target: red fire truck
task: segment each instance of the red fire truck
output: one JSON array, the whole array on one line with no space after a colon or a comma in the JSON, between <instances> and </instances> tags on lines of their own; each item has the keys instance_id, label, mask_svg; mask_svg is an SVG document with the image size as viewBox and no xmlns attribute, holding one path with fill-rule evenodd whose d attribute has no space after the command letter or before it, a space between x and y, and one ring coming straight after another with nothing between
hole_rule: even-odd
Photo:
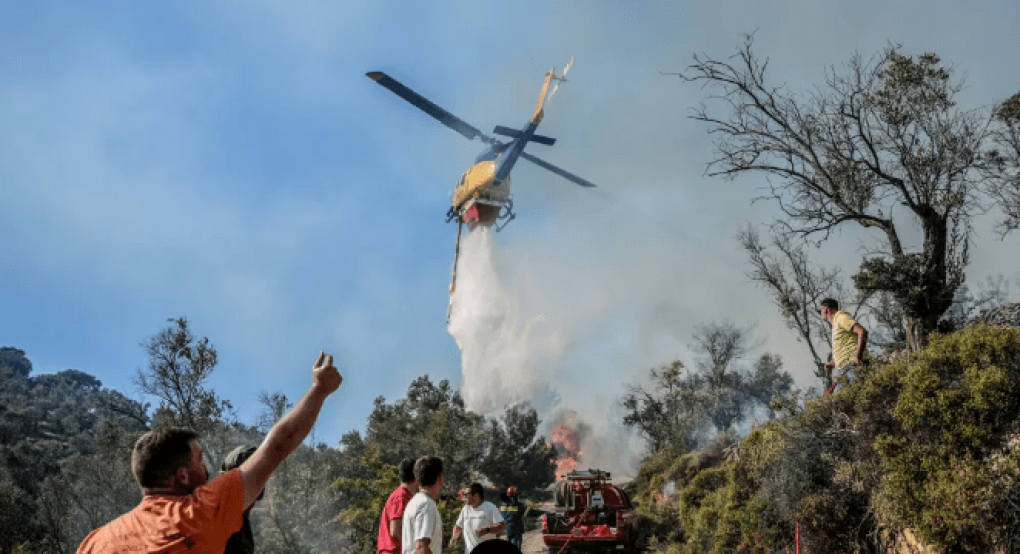
<instances>
[{"instance_id":1,"label":"red fire truck","mask_svg":"<svg viewBox=\"0 0 1020 554\"><path fill-rule=\"evenodd\" d=\"M599 552L613 550L633 550L636 537L636 517L633 506L627 494L620 488L610 483L610 472L592 469L576 471L566 474L566 480L560 483L556 493L557 510L542 517L542 538L550 554L564 554L569 551Z\"/></svg>"}]
</instances>

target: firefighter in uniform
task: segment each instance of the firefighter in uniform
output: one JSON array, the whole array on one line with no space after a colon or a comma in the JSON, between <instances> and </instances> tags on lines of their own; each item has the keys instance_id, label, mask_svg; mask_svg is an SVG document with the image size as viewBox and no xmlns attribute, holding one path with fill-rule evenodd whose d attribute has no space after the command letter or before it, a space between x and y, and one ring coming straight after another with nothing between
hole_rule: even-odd
<instances>
[{"instance_id":1,"label":"firefighter in uniform","mask_svg":"<svg viewBox=\"0 0 1020 554\"><path fill-rule=\"evenodd\" d=\"M545 511L530 507L525 503L520 502L518 493L515 486L510 486L507 490L505 494L501 494L501 501L500 511L506 525L506 534L509 541L519 549L521 549L523 535L525 527L524 517L538 517L547 513Z\"/></svg>"}]
</instances>

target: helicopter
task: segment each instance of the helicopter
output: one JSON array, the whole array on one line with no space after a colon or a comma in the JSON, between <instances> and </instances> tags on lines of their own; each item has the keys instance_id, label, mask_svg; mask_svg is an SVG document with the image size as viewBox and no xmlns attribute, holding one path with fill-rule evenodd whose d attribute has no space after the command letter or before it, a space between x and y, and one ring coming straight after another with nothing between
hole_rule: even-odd
<instances>
[{"instance_id":1,"label":"helicopter","mask_svg":"<svg viewBox=\"0 0 1020 554\"><path fill-rule=\"evenodd\" d=\"M497 125L491 133L511 138L505 143L482 132L381 71L372 71L365 74L371 79L469 140L478 139L488 147L477 155L472 166L461 175L454 191L452 204L446 215L446 222L457 219L458 227L450 289L452 310L452 296L456 289L456 273L462 229L466 225L470 231L480 226L501 230L516 217L513 208L510 174L518 159L523 158L576 184L585 187L596 187L593 183L525 152L524 148L530 142L553 146L556 139L534 133L544 118L544 106L555 94L573 63L572 56L560 75L556 75L555 67L546 71L537 104L532 115L520 130Z\"/></svg>"}]
</instances>

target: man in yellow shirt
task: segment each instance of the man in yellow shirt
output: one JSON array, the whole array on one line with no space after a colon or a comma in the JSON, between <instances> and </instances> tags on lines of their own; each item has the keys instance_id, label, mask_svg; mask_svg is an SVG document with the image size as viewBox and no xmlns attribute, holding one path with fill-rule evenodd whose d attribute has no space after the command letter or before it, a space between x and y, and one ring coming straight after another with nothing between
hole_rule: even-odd
<instances>
[{"instance_id":1,"label":"man in yellow shirt","mask_svg":"<svg viewBox=\"0 0 1020 554\"><path fill-rule=\"evenodd\" d=\"M821 302L821 316L832 325L832 343L833 359L826 363L825 369L831 372L837 368L837 373L833 378L833 390L844 382L849 383L854 379L853 369L860 364L867 356L866 348L868 335L868 331L853 319L848 312L839 310L839 304L835 299L827 298Z\"/></svg>"}]
</instances>

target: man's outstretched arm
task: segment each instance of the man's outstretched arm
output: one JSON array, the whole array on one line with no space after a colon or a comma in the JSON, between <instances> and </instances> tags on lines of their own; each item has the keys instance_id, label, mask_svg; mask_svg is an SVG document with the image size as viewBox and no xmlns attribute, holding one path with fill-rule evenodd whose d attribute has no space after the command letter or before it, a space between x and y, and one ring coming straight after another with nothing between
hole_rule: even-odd
<instances>
[{"instance_id":1,"label":"man's outstretched arm","mask_svg":"<svg viewBox=\"0 0 1020 554\"><path fill-rule=\"evenodd\" d=\"M305 439L314 425L325 399L339 388L343 378L333 364L333 356L321 352L312 370L312 385L292 410L273 426L263 443L259 447L240 467L244 488L244 500L246 508L253 505L273 472Z\"/></svg>"}]
</instances>

